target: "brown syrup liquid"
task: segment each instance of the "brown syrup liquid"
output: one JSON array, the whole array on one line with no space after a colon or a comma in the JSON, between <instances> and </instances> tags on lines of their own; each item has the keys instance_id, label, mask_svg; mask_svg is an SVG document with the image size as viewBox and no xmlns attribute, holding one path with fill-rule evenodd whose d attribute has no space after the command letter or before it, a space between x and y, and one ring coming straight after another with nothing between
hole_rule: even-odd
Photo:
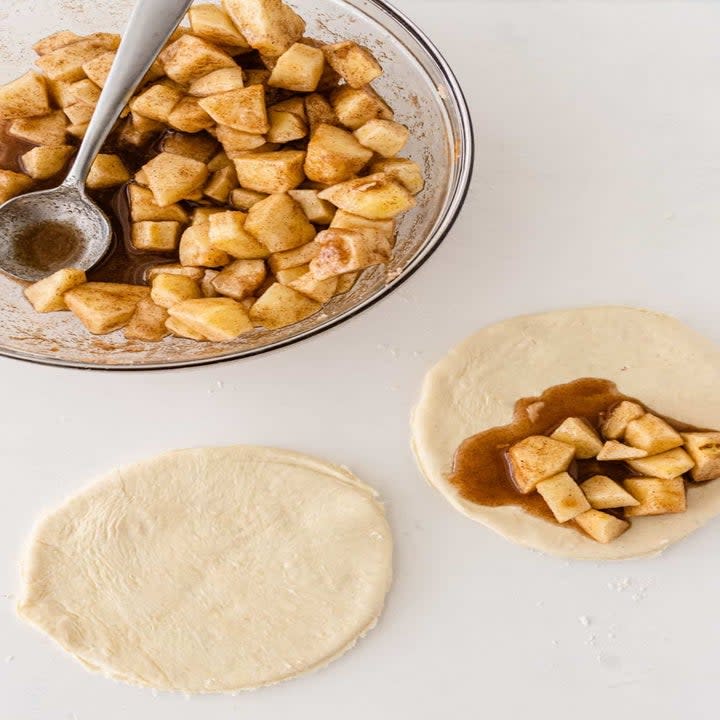
<instances>
[{"instance_id":1,"label":"brown syrup liquid","mask_svg":"<svg viewBox=\"0 0 720 720\"><path fill-rule=\"evenodd\" d=\"M95 281L144 284L146 270L159 264L178 262L178 252L161 254L136 251L131 242L131 221L126 185L118 189L106 190L89 190L88 194L111 220L113 235L110 248L102 261L88 272L88 280ZM67 226L63 226L59 223L44 223L29 228L17 244L19 258L31 266L43 270L61 265L64 258L70 258L74 255L70 250L77 247L77 239ZM160 151L164 135L157 136L145 147L138 149L120 145L117 139L117 133L113 133L101 151L119 155L132 175ZM9 122L0 122L0 169L23 172L21 156L35 146L9 135ZM60 184L65 174L66 168L57 177L34 183L31 191L52 188ZM194 204L184 203L190 208Z\"/></svg>"},{"instance_id":2,"label":"brown syrup liquid","mask_svg":"<svg viewBox=\"0 0 720 720\"><path fill-rule=\"evenodd\" d=\"M494 428L469 438L462 443L456 452L453 468L449 481L456 487L463 498L474 503L490 507L515 506L532 515L557 525L557 521L539 493L521 494L515 485L507 459L507 451L513 445L531 435L549 435L568 417L583 417L595 430L599 429L607 413L625 399L645 407L646 411L662 417L679 432L694 432L700 429L661 415L638 400L621 393L612 381L587 377L570 383L549 388L539 397L521 398L515 405L513 421L508 425ZM594 460L575 460L568 472L580 483L596 474L606 475L619 482L636 474L623 462L602 462Z\"/></svg>"},{"instance_id":3,"label":"brown syrup liquid","mask_svg":"<svg viewBox=\"0 0 720 720\"><path fill-rule=\"evenodd\" d=\"M74 227L70 224L59 222L46 222L28 226L24 231L14 238L15 258L24 265L38 270L51 272L60 267L67 267L78 250L78 239Z\"/></svg>"}]
</instances>

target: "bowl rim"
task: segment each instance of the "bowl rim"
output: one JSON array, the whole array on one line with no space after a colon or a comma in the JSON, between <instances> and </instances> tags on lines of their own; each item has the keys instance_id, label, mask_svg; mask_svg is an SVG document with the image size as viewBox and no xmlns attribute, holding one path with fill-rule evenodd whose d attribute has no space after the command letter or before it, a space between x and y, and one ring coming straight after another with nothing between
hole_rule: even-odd
<instances>
[{"instance_id":1,"label":"bowl rim","mask_svg":"<svg viewBox=\"0 0 720 720\"><path fill-rule=\"evenodd\" d=\"M95 363L58 359L0 348L0 356L37 365L95 371L129 372L178 370L230 362L261 355L303 342L337 327L362 313L386 298L402 285L424 265L447 237L457 220L468 196L475 162L475 140L472 119L467 99L455 74L441 52L424 31L404 13L385 0L366 0L388 15L406 30L424 49L437 66L457 107L460 122L459 127L463 143L464 152L457 157L459 165L456 183L441 223L425 246L399 275L370 297L351 309L325 322L319 326L257 348L232 352L215 357L141 364L126 363L118 364Z\"/></svg>"}]
</instances>

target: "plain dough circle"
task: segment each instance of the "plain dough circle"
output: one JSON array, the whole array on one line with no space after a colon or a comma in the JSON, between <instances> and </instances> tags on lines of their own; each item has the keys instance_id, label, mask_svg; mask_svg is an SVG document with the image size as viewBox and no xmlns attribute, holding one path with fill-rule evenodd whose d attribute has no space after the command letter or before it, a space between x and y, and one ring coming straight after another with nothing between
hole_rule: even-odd
<instances>
[{"instance_id":1,"label":"plain dough circle","mask_svg":"<svg viewBox=\"0 0 720 720\"><path fill-rule=\"evenodd\" d=\"M18 605L19 614L55 639L89 668L129 683L189 693L229 692L272 684L322 667L352 647L378 620L392 577L392 536L376 494L345 469L290 451L253 447L227 447L176 451L112 472L44 518L35 531L23 569L24 586Z\"/></svg>"},{"instance_id":2,"label":"plain dough circle","mask_svg":"<svg viewBox=\"0 0 720 720\"><path fill-rule=\"evenodd\" d=\"M657 553L720 513L720 480L700 486L689 495L689 509L683 514L634 519L630 530L609 545L600 544L572 530L536 518L515 507L488 508L462 499L447 479L457 447L468 437L511 421L515 402L522 397L538 396L549 387L589 376L613 380L624 394L635 396L659 412L700 427L720 428L720 348L671 317L644 310L621 307L597 307L514 318L483 329L450 352L426 376L419 401L412 418L412 446L422 472L456 509L514 542L548 553L571 558L618 559Z\"/></svg>"}]
</instances>

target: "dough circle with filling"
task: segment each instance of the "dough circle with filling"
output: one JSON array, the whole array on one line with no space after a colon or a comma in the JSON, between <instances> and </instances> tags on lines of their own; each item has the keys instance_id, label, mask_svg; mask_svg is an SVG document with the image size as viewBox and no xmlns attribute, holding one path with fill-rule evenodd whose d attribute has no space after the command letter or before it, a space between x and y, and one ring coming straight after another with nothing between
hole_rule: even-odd
<instances>
[{"instance_id":1,"label":"dough circle with filling","mask_svg":"<svg viewBox=\"0 0 720 720\"><path fill-rule=\"evenodd\" d=\"M24 585L18 604L19 615L52 637L90 669L129 683L189 693L231 692L275 683L322 667L345 652L377 622L392 578L392 537L377 494L345 469L293 452L259 447L229 447L175 451L110 473L45 517L36 528L23 568Z\"/></svg>"},{"instance_id":2,"label":"dough circle with filling","mask_svg":"<svg viewBox=\"0 0 720 720\"><path fill-rule=\"evenodd\" d=\"M551 554L572 558L620 559L657 553L720 514L720 480L698 485L688 495L688 510L680 514L633 518L632 526L624 535L605 546L574 530L547 522L516 507L486 507L464 500L448 480L456 450L466 438L512 421L514 405L521 398L537 396L550 387L590 376L615 381L621 393L635 397L659 413L699 427L720 429L720 347L671 317L650 311L621 307L598 307L519 317L485 328L454 349L427 374L412 419L412 447L423 475L456 509L516 543Z\"/></svg>"}]
</instances>

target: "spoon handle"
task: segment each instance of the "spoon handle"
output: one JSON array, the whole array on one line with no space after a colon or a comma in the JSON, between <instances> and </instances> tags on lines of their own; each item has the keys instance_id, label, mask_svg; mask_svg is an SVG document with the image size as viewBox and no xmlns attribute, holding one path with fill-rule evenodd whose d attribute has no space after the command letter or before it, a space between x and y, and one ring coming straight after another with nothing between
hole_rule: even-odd
<instances>
[{"instance_id":1,"label":"spoon handle","mask_svg":"<svg viewBox=\"0 0 720 720\"><path fill-rule=\"evenodd\" d=\"M193 0L138 0L126 28L114 62L75 160L63 184L82 189L92 164L125 106L173 32L179 24Z\"/></svg>"}]
</instances>

